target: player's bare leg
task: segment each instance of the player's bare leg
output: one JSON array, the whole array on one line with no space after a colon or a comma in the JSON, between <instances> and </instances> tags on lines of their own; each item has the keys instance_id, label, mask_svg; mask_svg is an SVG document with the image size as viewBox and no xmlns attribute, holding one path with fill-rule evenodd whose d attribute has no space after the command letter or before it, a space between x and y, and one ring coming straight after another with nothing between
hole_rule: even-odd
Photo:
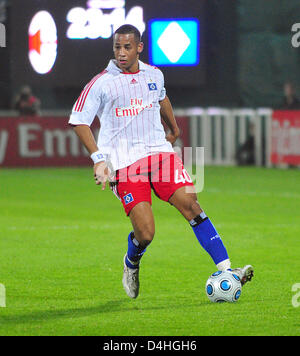
<instances>
[{"instance_id":1,"label":"player's bare leg","mask_svg":"<svg viewBox=\"0 0 300 356\"><path fill-rule=\"evenodd\" d=\"M154 218L151 206L149 202L141 202L133 207L129 214L130 219L133 227L135 237L141 245L141 247L146 248L151 242L154 236L155 232L155 227Z\"/></svg>"},{"instance_id":2,"label":"player's bare leg","mask_svg":"<svg viewBox=\"0 0 300 356\"><path fill-rule=\"evenodd\" d=\"M127 295L132 298L137 298L139 291L139 262L146 248L151 242L154 236L155 228L154 219L150 203L148 202L141 202L133 207L129 214L133 228L133 232L129 236L129 248L124 257L124 270L122 282Z\"/></svg>"},{"instance_id":3,"label":"player's bare leg","mask_svg":"<svg viewBox=\"0 0 300 356\"><path fill-rule=\"evenodd\" d=\"M193 193L191 192L187 193L186 191L186 187L182 187L178 189L177 189L171 197L170 196L169 202L177 208L180 212L188 221L192 220L195 216L200 215L203 211L200 206L199 202L197 200L197 196L195 192ZM188 188L190 191L192 188L190 185Z\"/></svg>"},{"instance_id":4,"label":"player's bare leg","mask_svg":"<svg viewBox=\"0 0 300 356\"><path fill-rule=\"evenodd\" d=\"M209 253L219 270L227 270L231 268L229 257L220 237L214 227L201 208L197 200L197 196L195 192L186 192L186 187L181 187L173 194L169 200L170 203L175 206L188 221L193 229L198 240L204 249ZM247 265L242 268L237 268L233 270L240 278L242 285L251 280L255 271L251 265Z\"/></svg>"}]
</instances>

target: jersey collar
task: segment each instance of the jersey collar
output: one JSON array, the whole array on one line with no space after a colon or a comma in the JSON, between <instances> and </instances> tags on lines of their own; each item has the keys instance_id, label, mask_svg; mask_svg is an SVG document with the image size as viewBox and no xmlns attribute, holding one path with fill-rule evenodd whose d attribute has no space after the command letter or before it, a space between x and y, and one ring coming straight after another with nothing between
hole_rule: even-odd
<instances>
[{"instance_id":1,"label":"jersey collar","mask_svg":"<svg viewBox=\"0 0 300 356\"><path fill-rule=\"evenodd\" d=\"M122 71L116 64L116 60L115 59L111 59L109 62L107 69L107 70L112 71L118 72L119 73L123 73ZM146 69L146 64L139 60L139 71L135 73L124 73L125 74L136 74L141 71L145 71Z\"/></svg>"}]
</instances>

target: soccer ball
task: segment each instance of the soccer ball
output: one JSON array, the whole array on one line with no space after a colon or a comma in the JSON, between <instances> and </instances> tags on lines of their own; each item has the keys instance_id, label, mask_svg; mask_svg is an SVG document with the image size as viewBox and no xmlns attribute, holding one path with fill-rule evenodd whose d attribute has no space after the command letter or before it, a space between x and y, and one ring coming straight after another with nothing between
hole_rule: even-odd
<instances>
[{"instance_id":1,"label":"soccer ball","mask_svg":"<svg viewBox=\"0 0 300 356\"><path fill-rule=\"evenodd\" d=\"M206 283L206 294L211 302L236 302L240 298L241 292L241 288L242 288L240 280L238 276L232 272L228 271L217 271L211 275L208 279Z\"/></svg>"}]
</instances>

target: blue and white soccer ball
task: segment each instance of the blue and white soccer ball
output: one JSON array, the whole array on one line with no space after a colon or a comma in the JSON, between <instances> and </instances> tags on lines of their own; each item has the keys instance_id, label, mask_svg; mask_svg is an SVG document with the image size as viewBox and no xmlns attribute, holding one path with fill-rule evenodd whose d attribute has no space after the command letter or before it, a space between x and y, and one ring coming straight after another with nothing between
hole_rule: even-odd
<instances>
[{"instance_id":1,"label":"blue and white soccer ball","mask_svg":"<svg viewBox=\"0 0 300 356\"><path fill-rule=\"evenodd\" d=\"M211 302L236 302L240 298L242 286L239 277L231 271L217 271L211 275L208 279L206 283L206 294Z\"/></svg>"}]
</instances>

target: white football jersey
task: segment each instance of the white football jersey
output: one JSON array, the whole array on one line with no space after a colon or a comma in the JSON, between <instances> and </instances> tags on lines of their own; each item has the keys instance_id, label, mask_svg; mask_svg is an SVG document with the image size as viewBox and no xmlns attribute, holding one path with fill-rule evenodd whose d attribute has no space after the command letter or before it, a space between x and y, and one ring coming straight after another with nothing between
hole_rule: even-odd
<instances>
[{"instance_id":1,"label":"white football jersey","mask_svg":"<svg viewBox=\"0 0 300 356\"><path fill-rule=\"evenodd\" d=\"M159 101L165 98L164 78L162 72L157 68L139 61L139 71L135 73L123 73L114 60L110 60L107 68L88 83L75 103L68 123L75 125L91 125L96 115L99 119L101 124L97 144L99 149L114 170L126 167L142 158L158 152L174 152L171 144L165 139L165 132L161 121Z\"/></svg>"}]
</instances>

